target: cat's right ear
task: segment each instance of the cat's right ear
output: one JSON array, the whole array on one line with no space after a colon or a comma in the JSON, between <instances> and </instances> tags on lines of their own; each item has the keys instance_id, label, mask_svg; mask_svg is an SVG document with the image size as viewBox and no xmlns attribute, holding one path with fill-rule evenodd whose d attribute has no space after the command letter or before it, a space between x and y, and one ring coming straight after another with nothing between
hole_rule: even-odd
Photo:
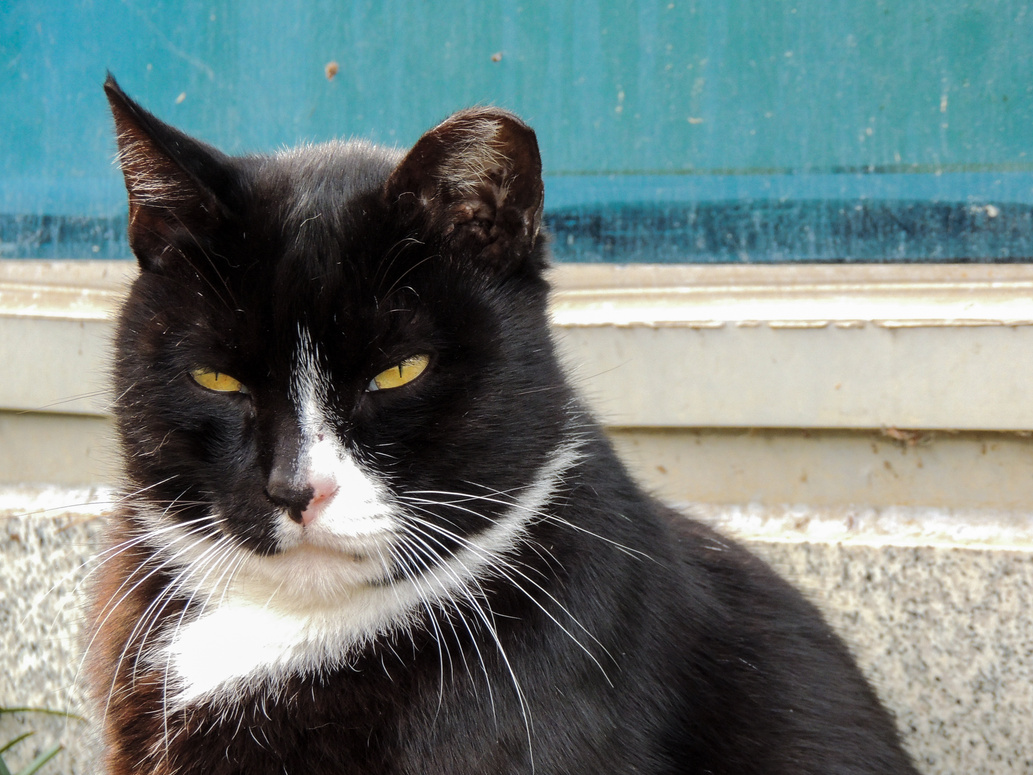
<instances>
[{"instance_id":1,"label":"cat's right ear","mask_svg":"<svg viewBox=\"0 0 1033 775\"><path fill-rule=\"evenodd\" d=\"M118 150L117 160L123 172L129 203L129 243L143 271L160 271L168 269L182 258L181 245L202 243L206 234L211 234L227 211L219 190L228 187L228 174L224 155L162 122L129 98L109 73L104 88L114 117Z\"/></svg>"}]
</instances>

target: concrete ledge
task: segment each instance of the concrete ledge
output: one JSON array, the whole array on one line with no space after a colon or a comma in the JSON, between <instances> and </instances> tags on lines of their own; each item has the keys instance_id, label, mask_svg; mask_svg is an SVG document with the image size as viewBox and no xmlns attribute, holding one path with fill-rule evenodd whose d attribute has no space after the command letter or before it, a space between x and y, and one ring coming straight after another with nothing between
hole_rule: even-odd
<instances>
[{"instance_id":1,"label":"concrete ledge","mask_svg":"<svg viewBox=\"0 0 1033 775\"><path fill-rule=\"evenodd\" d=\"M663 429L611 427L607 430L618 451L642 483L670 502L761 503L772 507L787 503L808 504L819 509L840 508L845 504L863 504L873 507L932 507L931 515L945 509L967 512L977 523L984 514L1006 511L1027 511L1033 502L1033 439L1028 432L922 432L887 429L856 430L671 428Z\"/></svg>"},{"instance_id":2,"label":"concrete ledge","mask_svg":"<svg viewBox=\"0 0 1033 775\"><path fill-rule=\"evenodd\" d=\"M741 539L807 592L848 642L885 702L896 714L908 746L925 775L1021 775L1033 769L1033 644L1028 637L1033 628L1033 534L1030 513L990 511L981 515L926 509L825 508L703 505L693 509L701 517ZM96 722L96 712L84 709L77 681L80 583L86 574L84 563L96 550L112 492L98 488L77 490L20 488L0 492L0 704L77 709ZM68 747L51 771L72 774L98 772L91 723L33 717L0 719L0 740L8 740L24 729L40 732L13 760L16 765L57 739ZM975 522L981 527L977 536L964 531L963 526Z\"/></svg>"}]
</instances>

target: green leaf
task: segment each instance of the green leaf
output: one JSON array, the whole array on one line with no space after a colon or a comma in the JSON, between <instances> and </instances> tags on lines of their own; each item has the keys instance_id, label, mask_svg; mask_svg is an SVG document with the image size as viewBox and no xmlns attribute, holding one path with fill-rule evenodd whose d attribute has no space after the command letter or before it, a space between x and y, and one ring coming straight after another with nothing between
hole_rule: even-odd
<instances>
[{"instance_id":1,"label":"green leaf","mask_svg":"<svg viewBox=\"0 0 1033 775\"><path fill-rule=\"evenodd\" d=\"M9 713L34 713L61 717L84 721L84 718L69 711L51 709L47 708L25 707L4 707L0 706L0 714ZM0 775L4 775L1 771Z\"/></svg>"},{"instance_id":2,"label":"green leaf","mask_svg":"<svg viewBox=\"0 0 1033 775\"><path fill-rule=\"evenodd\" d=\"M36 732L30 731L15 738L7 743L2 747L0 747L0 755L1 755L14 747L18 743L27 738L32 736ZM2 773L1 769L0 773Z\"/></svg>"},{"instance_id":3,"label":"green leaf","mask_svg":"<svg viewBox=\"0 0 1033 775\"><path fill-rule=\"evenodd\" d=\"M58 754L63 748L61 744L57 744L38 755L33 761L24 768L19 771L16 775L33 775L39 771L44 765Z\"/></svg>"},{"instance_id":4,"label":"green leaf","mask_svg":"<svg viewBox=\"0 0 1033 775\"><path fill-rule=\"evenodd\" d=\"M56 744L40 753L34 760L13 774L3 759L3 754L10 750L16 745L36 733L29 731L17 737L0 747L0 775L34 775L63 749L62 744ZM54 716L82 721L86 720L79 715L66 711L25 706L21 707L0 707L0 714L30 713Z\"/></svg>"}]
</instances>

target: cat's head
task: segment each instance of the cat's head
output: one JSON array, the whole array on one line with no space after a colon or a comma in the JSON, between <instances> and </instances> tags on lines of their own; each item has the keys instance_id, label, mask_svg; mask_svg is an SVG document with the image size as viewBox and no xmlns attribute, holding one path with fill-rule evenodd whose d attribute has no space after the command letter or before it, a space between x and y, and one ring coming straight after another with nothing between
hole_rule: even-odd
<instances>
[{"instance_id":1,"label":"cat's head","mask_svg":"<svg viewBox=\"0 0 1033 775\"><path fill-rule=\"evenodd\" d=\"M567 435L569 394L555 360L547 329L544 236L540 233L543 193L539 152L533 131L509 112L486 108L459 112L428 132L406 153L360 142L334 142L266 155L231 157L168 126L133 103L110 78L105 86L115 119L119 156L129 196L129 238L141 270L121 315L115 365L116 413L125 455L132 517L176 566L225 555L235 557L274 586L295 585L313 595L351 583L380 584L422 572L481 541L512 540L555 487L570 459ZM212 560L197 574L230 574Z\"/></svg>"}]
</instances>

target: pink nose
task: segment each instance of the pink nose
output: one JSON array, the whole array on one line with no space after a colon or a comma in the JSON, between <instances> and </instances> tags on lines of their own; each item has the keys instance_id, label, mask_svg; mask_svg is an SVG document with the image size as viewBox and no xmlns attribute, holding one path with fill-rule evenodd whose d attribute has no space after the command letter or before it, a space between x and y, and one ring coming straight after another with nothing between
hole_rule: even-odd
<instances>
[{"instance_id":1,"label":"pink nose","mask_svg":"<svg viewBox=\"0 0 1033 775\"><path fill-rule=\"evenodd\" d=\"M315 521L340 488L332 478L313 476L309 482L313 495L301 514L301 522L304 527Z\"/></svg>"}]
</instances>

